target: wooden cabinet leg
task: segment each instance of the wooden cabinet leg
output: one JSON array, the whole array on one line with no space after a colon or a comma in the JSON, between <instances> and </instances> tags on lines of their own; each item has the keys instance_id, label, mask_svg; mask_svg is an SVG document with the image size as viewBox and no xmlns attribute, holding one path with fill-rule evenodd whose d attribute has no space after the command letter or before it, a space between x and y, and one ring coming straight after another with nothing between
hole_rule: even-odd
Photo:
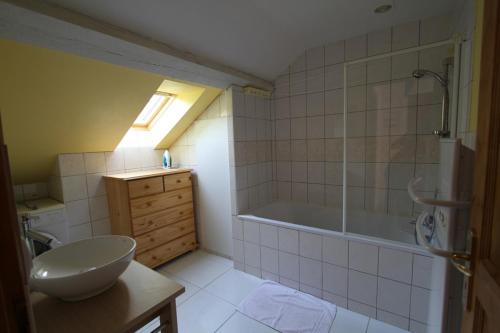
<instances>
[{"instance_id":1,"label":"wooden cabinet leg","mask_svg":"<svg viewBox=\"0 0 500 333\"><path fill-rule=\"evenodd\" d=\"M163 330L163 332L174 333L178 333L177 320L176 307L176 303L175 299L163 308L160 314L160 319L161 325L165 324L165 330Z\"/></svg>"}]
</instances>

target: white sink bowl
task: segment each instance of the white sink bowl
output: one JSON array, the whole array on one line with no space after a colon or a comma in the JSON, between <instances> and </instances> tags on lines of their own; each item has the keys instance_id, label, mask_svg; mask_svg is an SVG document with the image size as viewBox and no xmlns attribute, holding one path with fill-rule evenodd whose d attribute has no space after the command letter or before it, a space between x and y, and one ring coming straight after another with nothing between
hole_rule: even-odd
<instances>
[{"instance_id":1,"label":"white sink bowl","mask_svg":"<svg viewBox=\"0 0 500 333\"><path fill-rule=\"evenodd\" d=\"M118 278L127 268L134 256L137 243L131 238L124 236L113 235L97 237L78 241L51 250L42 254L34 259L30 279L30 285L33 290L68 301L78 301L94 296L112 287Z\"/></svg>"}]
</instances>

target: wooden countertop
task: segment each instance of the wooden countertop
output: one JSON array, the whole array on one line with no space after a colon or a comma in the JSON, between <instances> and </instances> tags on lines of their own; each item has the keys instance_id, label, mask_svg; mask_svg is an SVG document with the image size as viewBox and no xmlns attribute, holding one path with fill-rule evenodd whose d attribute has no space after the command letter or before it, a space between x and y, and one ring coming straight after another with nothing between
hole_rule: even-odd
<instances>
[{"instance_id":1,"label":"wooden countertop","mask_svg":"<svg viewBox=\"0 0 500 333\"><path fill-rule=\"evenodd\" d=\"M193 170L186 168L173 168L171 169L155 169L151 170L139 171L127 173L116 174L103 176L103 178L108 178L122 180L131 180L143 178L159 176L179 173L190 172Z\"/></svg>"},{"instance_id":2,"label":"wooden countertop","mask_svg":"<svg viewBox=\"0 0 500 333\"><path fill-rule=\"evenodd\" d=\"M109 333L120 332L127 332L139 328L138 326L154 319L158 312L185 291L184 287L135 261L132 261L129 267L119 278L116 284L105 292L89 299L77 302L65 302L38 292L32 292L31 297L37 332L42 333L62 333L70 332L74 333L103 332Z\"/></svg>"}]
</instances>

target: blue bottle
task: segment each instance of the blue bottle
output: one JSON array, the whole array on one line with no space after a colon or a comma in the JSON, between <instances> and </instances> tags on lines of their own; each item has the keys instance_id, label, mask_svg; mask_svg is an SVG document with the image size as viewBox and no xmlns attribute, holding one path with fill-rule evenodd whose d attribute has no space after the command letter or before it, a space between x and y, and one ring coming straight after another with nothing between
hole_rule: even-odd
<instances>
[{"instance_id":1,"label":"blue bottle","mask_svg":"<svg viewBox=\"0 0 500 333\"><path fill-rule=\"evenodd\" d=\"M171 162L172 162L170 154L168 150L165 150L164 155L163 153L162 165L164 169L170 169L171 167Z\"/></svg>"}]
</instances>

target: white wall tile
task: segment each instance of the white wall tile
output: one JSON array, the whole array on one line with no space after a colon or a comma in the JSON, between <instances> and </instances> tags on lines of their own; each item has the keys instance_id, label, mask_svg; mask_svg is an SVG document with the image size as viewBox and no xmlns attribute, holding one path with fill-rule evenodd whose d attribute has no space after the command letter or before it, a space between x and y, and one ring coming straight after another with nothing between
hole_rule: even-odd
<instances>
[{"instance_id":1,"label":"white wall tile","mask_svg":"<svg viewBox=\"0 0 500 333\"><path fill-rule=\"evenodd\" d=\"M299 252L301 256L313 259L320 260L322 259L322 236L316 234L305 232L299 232L299 243L300 247Z\"/></svg>"},{"instance_id":2,"label":"white wall tile","mask_svg":"<svg viewBox=\"0 0 500 333\"><path fill-rule=\"evenodd\" d=\"M391 63L390 58L381 58L383 59L378 59L367 62L367 83L374 83L379 82L386 81L390 80L391 68Z\"/></svg>"},{"instance_id":3,"label":"white wall tile","mask_svg":"<svg viewBox=\"0 0 500 333\"><path fill-rule=\"evenodd\" d=\"M232 219L232 235L233 239L243 240L243 222L238 219L238 218L233 216Z\"/></svg>"},{"instance_id":4,"label":"white wall tile","mask_svg":"<svg viewBox=\"0 0 500 333\"><path fill-rule=\"evenodd\" d=\"M342 138L344 134L344 126L343 121L344 115L342 114L336 114L332 115L329 115L325 116L324 122L325 132L325 138Z\"/></svg>"},{"instance_id":5,"label":"white wall tile","mask_svg":"<svg viewBox=\"0 0 500 333\"><path fill-rule=\"evenodd\" d=\"M347 299L348 298L337 295L331 293L324 290L323 289L322 297L323 299L340 307L347 308Z\"/></svg>"},{"instance_id":6,"label":"white wall tile","mask_svg":"<svg viewBox=\"0 0 500 333\"><path fill-rule=\"evenodd\" d=\"M419 255L414 255L413 266L413 279L412 281L413 285L429 289L431 288L431 281L432 273L433 259L430 257Z\"/></svg>"},{"instance_id":7,"label":"white wall tile","mask_svg":"<svg viewBox=\"0 0 500 333\"><path fill-rule=\"evenodd\" d=\"M245 272L258 278L261 278L261 272L260 268L252 267L254 266L245 265Z\"/></svg>"},{"instance_id":8,"label":"white wall tile","mask_svg":"<svg viewBox=\"0 0 500 333\"><path fill-rule=\"evenodd\" d=\"M106 167L105 154L102 152L97 152L95 153L84 153L84 155L85 169L87 174L99 173L103 173L106 172Z\"/></svg>"},{"instance_id":9,"label":"white wall tile","mask_svg":"<svg viewBox=\"0 0 500 333\"><path fill-rule=\"evenodd\" d=\"M141 168L142 162L142 157L140 153L140 149L136 148L125 148L124 150L123 148L124 156L125 169L128 170L134 169Z\"/></svg>"},{"instance_id":10,"label":"white wall tile","mask_svg":"<svg viewBox=\"0 0 500 333\"><path fill-rule=\"evenodd\" d=\"M293 117L305 117L306 115L306 99L307 95L298 95L290 97L290 116Z\"/></svg>"},{"instance_id":11,"label":"white wall tile","mask_svg":"<svg viewBox=\"0 0 500 333\"><path fill-rule=\"evenodd\" d=\"M290 71L293 73L300 72L306 70L306 55L307 54L303 53L297 57L290 66Z\"/></svg>"},{"instance_id":12,"label":"white wall tile","mask_svg":"<svg viewBox=\"0 0 500 333\"><path fill-rule=\"evenodd\" d=\"M345 42L345 59L348 60L352 60L361 58L366 56L367 54L367 40L366 35L362 35L360 36L348 39Z\"/></svg>"},{"instance_id":13,"label":"white wall tile","mask_svg":"<svg viewBox=\"0 0 500 333\"><path fill-rule=\"evenodd\" d=\"M304 70L303 72L293 73L290 76L290 95L293 96L301 94L304 94L306 91L306 73Z\"/></svg>"},{"instance_id":14,"label":"white wall tile","mask_svg":"<svg viewBox=\"0 0 500 333\"><path fill-rule=\"evenodd\" d=\"M92 237L92 228L90 223L86 223L79 225L70 227L68 232L69 236L69 241L72 242Z\"/></svg>"},{"instance_id":15,"label":"white wall tile","mask_svg":"<svg viewBox=\"0 0 500 333\"><path fill-rule=\"evenodd\" d=\"M308 93L319 92L324 90L324 69L322 68L318 68L316 69L312 69L307 71L307 81L306 85Z\"/></svg>"},{"instance_id":16,"label":"white wall tile","mask_svg":"<svg viewBox=\"0 0 500 333\"><path fill-rule=\"evenodd\" d=\"M348 272L347 268L342 267L325 263L323 263L323 279L323 289L331 293L345 297L347 297L348 277Z\"/></svg>"},{"instance_id":17,"label":"white wall tile","mask_svg":"<svg viewBox=\"0 0 500 333\"><path fill-rule=\"evenodd\" d=\"M97 197L89 198L90 215L92 220L97 220L101 219L106 218L109 216L108 202L106 196L99 196L101 197Z\"/></svg>"},{"instance_id":18,"label":"white wall tile","mask_svg":"<svg viewBox=\"0 0 500 333\"><path fill-rule=\"evenodd\" d=\"M356 87L352 87L348 88L347 100L347 104L348 112L357 112L366 110L366 87L362 86L354 86Z\"/></svg>"},{"instance_id":19,"label":"white wall tile","mask_svg":"<svg viewBox=\"0 0 500 333\"><path fill-rule=\"evenodd\" d=\"M244 245L243 241L235 239L233 239L233 254L232 259L235 261L244 263Z\"/></svg>"},{"instance_id":20,"label":"white wall tile","mask_svg":"<svg viewBox=\"0 0 500 333\"><path fill-rule=\"evenodd\" d=\"M325 46L325 65L328 65L340 63L344 61L344 41L340 41L335 43L329 44Z\"/></svg>"},{"instance_id":21,"label":"white wall tile","mask_svg":"<svg viewBox=\"0 0 500 333\"><path fill-rule=\"evenodd\" d=\"M421 288L413 286L411 289L411 301L410 318L418 321L424 323L428 323L428 313L430 297L430 292L426 289Z\"/></svg>"},{"instance_id":22,"label":"white wall tile","mask_svg":"<svg viewBox=\"0 0 500 333\"><path fill-rule=\"evenodd\" d=\"M263 269L261 273L262 275L262 279L267 280L273 281L279 283L279 275L268 272L264 270Z\"/></svg>"},{"instance_id":23,"label":"white wall tile","mask_svg":"<svg viewBox=\"0 0 500 333\"><path fill-rule=\"evenodd\" d=\"M267 248L262 246L261 249L261 269L275 274L279 274L278 257L278 251L274 249Z\"/></svg>"},{"instance_id":24,"label":"white wall tile","mask_svg":"<svg viewBox=\"0 0 500 333\"><path fill-rule=\"evenodd\" d=\"M277 227L265 224L260 224L260 239L261 245L276 249L278 248L278 229Z\"/></svg>"},{"instance_id":25,"label":"white wall tile","mask_svg":"<svg viewBox=\"0 0 500 333\"><path fill-rule=\"evenodd\" d=\"M318 298L321 298L322 296L322 290L317 288L312 287L308 285L301 283L300 284L300 291L309 294Z\"/></svg>"},{"instance_id":26,"label":"white wall tile","mask_svg":"<svg viewBox=\"0 0 500 333\"><path fill-rule=\"evenodd\" d=\"M416 107L395 107L391 109L390 132L391 135L407 135L416 133L417 115L417 111Z\"/></svg>"},{"instance_id":27,"label":"white wall tile","mask_svg":"<svg viewBox=\"0 0 500 333\"><path fill-rule=\"evenodd\" d=\"M292 288L298 290L300 289L300 285L298 281L297 281L280 276L279 279L279 283L290 288Z\"/></svg>"},{"instance_id":28,"label":"white wall tile","mask_svg":"<svg viewBox=\"0 0 500 333\"><path fill-rule=\"evenodd\" d=\"M325 203L325 189L323 184L308 184L308 202L311 203L319 205L324 205Z\"/></svg>"},{"instance_id":29,"label":"white wall tile","mask_svg":"<svg viewBox=\"0 0 500 333\"><path fill-rule=\"evenodd\" d=\"M406 189L408 185L409 180L414 177L415 169L415 165L407 163L391 163L389 169L389 187L392 189Z\"/></svg>"},{"instance_id":30,"label":"white wall tile","mask_svg":"<svg viewBox=\"0 0 500 333\"><path fill-rule=\"evenodd\" d=\"M377 110L367 111L366 116L366 136L384 136L389 135L390 123L390 112L389 108L384 110Z\"/></svg>"},{"instance_id":31,"label":"white wall tile","mask_svg":"<svg viewBox=\"0 0 500 333\"><path fill-rule=\"evenodd\" d=\"M383 278L378 278L378 286L377 307L382 309L405 317L409 317L410 305L410 299L411 287L410 285L394 281Z\"/></svg>"},{"instance_id":32,"label":"white wall tile","mask_svg":"<svg viewBox=\"0 0 500 333\"><path fill-rule=\"evenodd\" d=\"M323 236L322 243L323 250L322 251L324 261L332 264L344 267L348 267L348 242L346 239L338 237L331 237Z\"/></svg>"},{"instance_id":33,"label":"white wall tile","mask_svg":"<svg viewBox=\"0 0 500 333\"><path fill-rule=\"evenodd\" d=\"M82 200L78 200L66 203L65 206L69 226L84 224L90 222L89 208L89 204L87 198Z\"/></svg>"},{"instance_id":34,"label":"white wall tile","mask_svg":"<svg viewBox=\"0 0 500 333\"><path fill-rule=\"evenodd\" d=\"M306 183L301 183L293 182L292 185L292 201L305 202L307 202L308 189L308 184Z\"/></svg>"},{"instance_id":35,"label":"white wall tile","mask_svg":"<svg viewBox=\"0 0 500 333\"><path fill-rule=\"evenodd\" d=\"M339 89L343 88L344 82L344 68L343 64L335 64L337 65L333 65L327 66L325 68L325 90L330 90Z\"/></svg>"},{"instance_id":36,"label":"white wall tile","mask_svg":"<svg viewBox=\"0 0 500 333\"><path fill-rule=\"evenodd\" d=\"M279 250L295 254L299 254L299 246L298 231L296 230L285 228L279 228L278 230Z\"/></svg>"},{"instance_id":37,"label":"white wall tile","mask_svg":"<svg viewBox=\"0 0 500 333\"><path fill-rule=\"evenodd\" d=\"M349 268L372 274L377 274L378 270L378 247L376 246L360 242L353 241L349 241Z\"/></svg>"},{"instance_id":38,"label":"white wall tile","mask_svg":"<svg viewBox=\"0 0 500 333\"><path fill-rule=\"evenodd\" d=\"M259 223L255 222L248 221L244 221L243 225L244 231L243 233L245 242L253 242L251 243L259 244L260 231L259 230Z\"/></svg>"},{"instance_id":39,"label":"white wall tile","mask_svg":"<svg viewBox=\"0 0 500 333\"><path fill-rule=\"evenodd\" d=\"M313 48L312 49L308 49L306 52L306 57L307 69L313 69L321 67L325 66L324 65L324 58L325 50L323 46L319 47Z\"/></svg>"},{"instance_id":40,"label":"white wall tile","mask_svg":"<svg viewBox=\"0 0 500 333\"><path fill-rule=\"evenodd\" d=\"M91 222L92 231L92 235L95 236L110 235L111 233L111 225L110 220L106 218L106 219L97 220Z\"/></svg>"},{"instance_id":41,"label":"white wall tile","mask_svg":"<svg viewBox=\"0 0 500 333\"><path fill-rule=\"evenodd\" d=\"M299 256L297 255L279 251L279 267L280 283L281 281L281 277L295 281L299 281Z\"/></svg>"},{"instance_id":42,"label":"white wall tile","mask_svg":"<svg viewBox=\"0 0 500 333\"><path fill-rule=\"evenodd\" d=\"M259 246L253 243L244 242L244 251L245 265L249 265L253 267L260 268L261 265L260 248Z\"/></svg>"},{"instance_id":43,"label":"white wall tile","mask_svg":"<svg viewBox=\"0 0 500 333\"><path fill-rule=\"evenodd\" d=\"M372 306L376 306L377 292L377 277L372 275L360 272L353 270L349 270L348 289L349 300L350 299Z\"/></svg>"},{"instance_id":44,"label":"white wall tile","mask_svg":"<svg viewBox=\"0 0 500 333\"><path fill-rule=\"evenodd\" d=\"M103 176L106 174L102 173L97 173L99 174L90 174L86 175L87 191L89 197L101 196L106 194L106 190L104 181Z\"/></svg>"},{"instance_id":45,"label":"white wall tile","mask_svg":"<svg viewBox=\"0 0 500 333\"><path fill-rule=\"evenodd\" d=\"M322 92L318 92L320 93L315 93L307 94L307 116L311 117L316 116L320 116L324 115L324 93Z\"/></svg>"},{"instance_id":46,"label":"white wall tile","mask_svg":"<svg viewBox=\"0 0 500 333\"><path fill-rule=\"evenodd\" d=\"M307 120L306 116L301 118L295 118L291 119L291 138L294 139L306 139L307 131Z\"/></svg>"},{"instance_id":47,"label":"white wall tile","mask_svg":"<svg viewBox=\"0 0 500 333\"><path fill-rule=\"evenodd\" d=\"M403 79L391 81L391 107L396 107L413 106L417 104L417 80L412 78L410 79ZM422 81L423 79L418 80Z\"/></svg>"},{"instance_id":48,"label":"white wall tile","mask_svg":"<svg viewBox=\"0 0 500 333\"><path fill-rule=\"evenodd\" d=\"M348 302L348 309L355 312L372 318L376 317L376 308L372 306L371 306L349 299ZM372 319L369 320L372 321Z\"/></svg>"},{"instance_id":49,"label":"white wall tile","mask_svg":"<svg viewBox=\"0 0 500 333\"><path fill-rule=\"evenodd\" d=\"M392 66L391 67L391 79L399 79L412 77L413 71L419 69L419 61L417 52L413 52L411 53L407 53L398 55L391 57ZM422 68L426 68L421 66L420 66Z\"/></svg>"},{"instance_id":50,"label":"white wall tile","mask_svg":"<svg viewBox=\"0 0 500 333\"><path fill-rule=\"evenodd\" d=\"M307 117L307 138L310 139L317 139L324 138L324 129L325 131L324 124L325 120L324 116L316 116L314 117Z\"/></svg>"},{"instance_id":51,"label":"white wall tile","mask_svg":"<svg viewBox=\"0 0 500 333\"><path fill-rule=\"evenodd\" d=\"M300 282L309 286L320 289L322 288L322 263L319 261L307 258L300 257L300 264L299 262L300 270Z\"/></svg>"},{"instance_id":52,"label":"white wall tile","mask_svg":"<svg viewBox=\"0 0 500 333\"><path fill-rule=\"evenodd\" d=\"M355 86L362 85L366 84L366 63L359 63L361 64L357 64L349 65L347 69L347 82L348 86Z\"/></svg>"},{"instance_id":53,"label":"white wall tile","mask_svg":"<svg viewBox=\"0 0 500 333\"><path fill-rule=\"evenodd\" d=\"M66 176L81 175L85 173L85 167L84 163L83 154L58 154L59 176Z\"/></svg>"},{"instance_id":54,"label":"white wall tile","mask_svg":"<svg viewBox=\"0 0 500 333\"><path fill-rule=\"evenodd\" d=\"M390 84L387 82L379 82L381 83L368 84L366 87L366 109L371 110L386 109L390 107Z\"/></svg>"},{"instance_id":55,"label":"white wall tile","mask_svg":"<svg viewBox=\"0 0 500 333\"><path fill-rule=\"evenodd\" d=\"M391 325L398 327L402 329L407 330L409 329L409 318L393 314L393 313L388 312L378 309L377 310L377 318L378 320L388 324Z\"/></svg>"},{"instance_id":56,"label":"white wall tile","mask_svg":"<svg viewBox=\"0 0 500 333\"><path fill-rule=\"evenodd\" d=\"M289 96L291 87L290 76L287 74L278 77L275 81L275 97L278 98L285 97ZM244 111L244 98L241 93L235 94L233 92L233 105L234 103L233 109L234 115L243 115Z\"/></svg>"},{"instance_id":57,"label":"white wall tile","mask_svg":"<svg viewBox=\"0 0 500 333\"><path fill-rule=\"evenodd\" d=\"M87 190L86 177L82 175L77 176L70 176L62 177L62 187L64 200L65 202L83 199L87 197Z\"/></svg>"}]
</instances>

